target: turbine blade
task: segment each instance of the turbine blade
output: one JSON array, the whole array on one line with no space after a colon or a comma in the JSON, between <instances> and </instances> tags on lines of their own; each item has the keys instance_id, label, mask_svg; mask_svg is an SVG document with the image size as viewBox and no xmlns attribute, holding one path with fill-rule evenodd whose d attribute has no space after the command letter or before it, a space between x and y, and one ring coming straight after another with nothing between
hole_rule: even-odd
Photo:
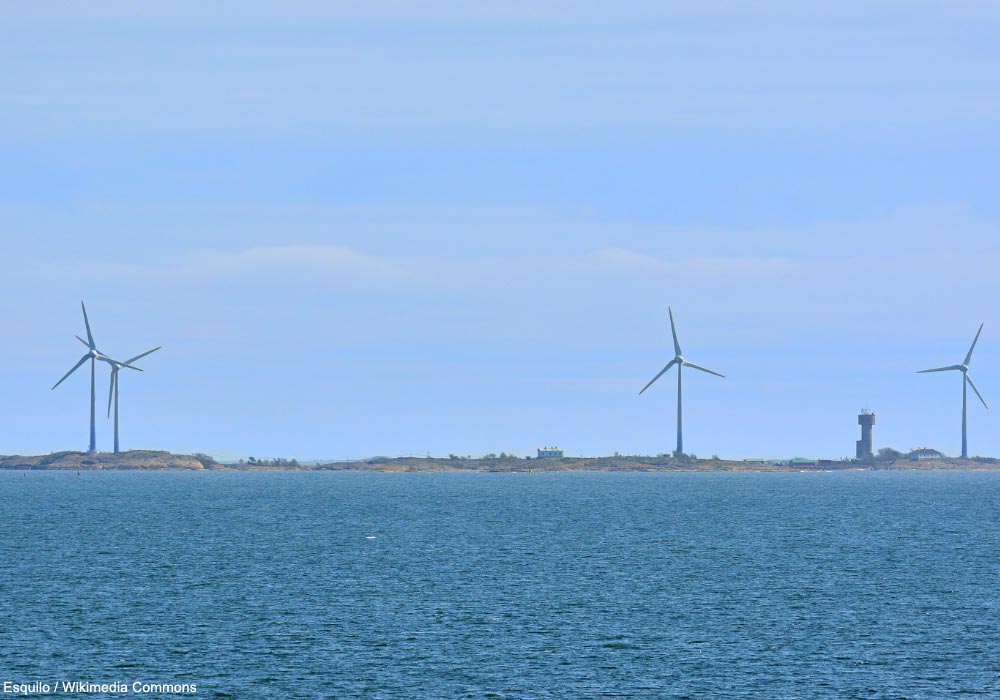
<instances>
[{"instance_id":1,"label":"turbine blade","mask_svg":"<svg viewBox=\"0 0 1000 700\"><path fill-rule=\"evenodd\" d=\"M950 371L961 370L963 365L952 365L952 366L931 369L921 370L916 373L924 373L937 372Z\"/></svg>"},{"instance_id":2,"label":"turbine blade","mask_svg":"<svg viewBox=\"0 0 1000 700\"><path fill-rule=\"evenodd\" d=\"M672 310L668 305L668 311L670 318L674 349L675 349L675 356L682 356L682 351L678 339L673 316L672 314Z\"/></svg>"},{"instance_id":3,"label":"turbine blade","mask_svg":"<svg viewBox=\"0 0 1000 700\"><path fill-rule=\"evenodd\" d=\"M115 386L117 379L117 369L112 368L110 381L109 386L108 413L108 418L110 418L113 398Z\"/></svg>"},{"instance_id":4,"label":"turbine blade","mask_svg":"<svg viewBox=\"0 0 1000 700\"><path fill-rule=\"evenodd\" d=\"M725 375L719 373L685 360L681 363L685 366L711 374L720 377L725 377Z\"/></svg>"},{"instance_id":5,"label":"turbine blade","mask_svg":"<svg viewBox=\"0 0 1000 700\"><path fill-rule=\"evenodd\" d=\"M972 344L965 358L964 363L967 367L969 365L973 352L978 341L980 335L982 331L984 324L981 324L979 328Z\"/></svg>"},{"instance_id":6,"label":"turbine blade","mask_svg":"<svg viewBox=\"0 0 1000 700\"><path fill-rule=\"evenodd\" d=\"M163 346L158 346L154 348L127 360L123 363L127 366L136 361L160 349Z\"/></svg>"},{"instance_id":7,"label":"turbine blade","mask_svg":"<svg viewBox=\"0 0 1000 700\"><path fill-rule=\"evenodd\" d=\"M78 335L74 335L75 338L84 345L90 349L90 345Z\"/></svg>"},{"instance_id":8,"label":"turbine blade","mask_svg":"<svg viewBox=\"0 0 1000 700\"><path fill-rule=\"evenodd\" d=\"M639 392L640 395L647 389L668 370L677 363L677 359L673 359Z\"/></svg>"},{"instance_id":9,"label":"turbine blade","mask_svg":"<svg viewBox=\"0 0 1000 700\"><path fill-rule=\"evenodd\" d=\"M57 387L67 378L89 359L90 359L91 355L87 354L80 359L77 364L62 377L51 389L53 390Z\"/></svg>"},{"instance_id":10,"label":"turbine blade","mask_svg":"<svg viewBox=\"0 0 1000 700\"><path fill-rule=\"evenodd\" d=\"M123 363L119 363L122 367L126 367L130 369L142 372L143 370L140 368L132 365L127 362L121 362Z\"/></svg>"},{"instance_id":11,"label":"turbine blade","mask_svg":"<svg viewBox=\"0 0 1000 700\"><path fill-rule=\"evenodd\" d=\"M86 310L85 305L83 301L81 301L81 306L83 313L87 333L87 337L89 342L89 346L92 350L96 347L89 322L88 316Z\"/></svg>"},{"instance_id":12,"label":"turbine blade","mask_svg":"<svg viewBox=\"0 0 1000 700\"><path fill-rule=\"evenodd\" d=\"M967 373L965 377L969 384L981 401L986 409L989 410L989 407L980 393L971 379Z\"/></svg>"}]
</instances>

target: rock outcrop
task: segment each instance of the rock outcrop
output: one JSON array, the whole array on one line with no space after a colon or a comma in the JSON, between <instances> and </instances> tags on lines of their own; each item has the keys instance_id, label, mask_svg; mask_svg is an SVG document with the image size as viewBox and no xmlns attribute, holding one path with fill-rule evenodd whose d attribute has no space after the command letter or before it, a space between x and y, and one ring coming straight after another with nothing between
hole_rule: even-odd
<instances>
[{"instance_id":1,"label":"rock outcrop","mask_svg":"<svg viewBox=\"0 0 1000 700\"><path fill-rule=\"evenodd\" d=\"M62 452L39 456L0 456L0 469L57 470L198 470L218 468L222 467L207 455L179 455L163 451L135 450L116 454L108 453Z\"/></svg>"}]
</instances>

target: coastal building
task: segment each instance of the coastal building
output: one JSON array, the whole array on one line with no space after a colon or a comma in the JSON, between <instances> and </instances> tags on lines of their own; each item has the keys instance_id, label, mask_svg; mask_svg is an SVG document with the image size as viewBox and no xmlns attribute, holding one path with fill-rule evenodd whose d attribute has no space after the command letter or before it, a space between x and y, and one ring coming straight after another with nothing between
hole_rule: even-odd
<instances>
[{"instance_id":1,"label":"coastal building","mask_svg":"<svg viewBox=\"0 0 1000 700\"><path fill-rule=\"evenodd\" d=\"M556 447L546 447L537 449L537 458L549 458L553 457L560 458L564 456L564 451Z\"/></svg>"},{"instance_id":2,"label":"coastal building","mask_svg":"<svg viewBox=\"0 0 1000 700\"><path fill-rule=\"evenodd\" d=\"M922 448L911 451L908 456L911 461L935 460L944 458L943 454L936 450L928 448Z\"/></svg>"},{"instance_id":3,"label":"coastal building","mask_svg":"<svg viewBox=\"0 0 1000 700\"><path fill-rule=\"evenodd\" d=\"M875 423L875 415L871 412L867 410L863 410L858 416L858 423L861 427L862 434L861 439L856 442L856 458L859 460L871 460L874 456L872 446L872 430Z\"/></svg>"},{"instance_id":4,"label":"coastal building","mask_svg":"<svg viewBox=\"0 0 1000 700\"><path fill-rule=\"evenodd\" d=\"M839 468L849 468L855 463L849 460L831 459L819 459L817 462L818 466L828 468L838 469Z\"/></svg>"}]
</instances>

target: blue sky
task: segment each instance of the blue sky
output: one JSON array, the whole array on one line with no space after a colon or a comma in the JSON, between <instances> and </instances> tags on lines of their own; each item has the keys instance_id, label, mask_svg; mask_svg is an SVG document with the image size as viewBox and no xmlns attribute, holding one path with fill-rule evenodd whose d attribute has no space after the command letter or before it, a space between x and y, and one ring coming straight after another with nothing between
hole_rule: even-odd
<instances>
[{"instance_id":1,"label":"blue sky","mask_svg":"<svg viewBox=\"0 0 1000 700\"><path fill-rule=\"evenodd\" d=\"M1000 8L990 2L707 2L562 2L176 3L168 5L35 3L8 8L0 22L0 237L4 262L0 298L8 339L0 348L0 382L5 400L0 453L33 453L86 446L87 379L83 373L48 391L78 357L79 299L86 299L101 349L124 358L161 343L164 349L122 380L122 446L210 452L221 456L354 457L378 454L518 452L556 443L574 454L655 453L673 449L674 379L666 377L640 398L636 393L672 356L666 310L673 306L686 356L728 376L686 375L686 448L702 456L852 455L860 408L877 412L876 445L959 452L960 382L954 375L915 376L914 369L960 362L980 321L986 324L972 372L987 399L1000 403L1000 202L996 164L1000 161ZM1000 455L996 416L970 403L970 452ZM101 422L98 447L110 448L110 428Z\"/></svg>"}]
</instances>

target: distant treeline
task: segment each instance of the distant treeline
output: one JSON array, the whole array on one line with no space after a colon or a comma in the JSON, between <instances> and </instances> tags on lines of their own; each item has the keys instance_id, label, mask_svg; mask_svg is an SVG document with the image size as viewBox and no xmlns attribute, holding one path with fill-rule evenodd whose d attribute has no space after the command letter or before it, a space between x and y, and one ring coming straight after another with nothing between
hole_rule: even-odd
<instances>
[{"instance_id":1,"label":"distant treeline","mask_svg":"<svg viewBox=\"0 0 1000 700\"><path fill-rule=\"evenodd\" d=\"M523 457L511 453L502 452L498 454L494 453L489 453L479 457L474 457L470 455L465 456L453 454L449 454L448 459L451 460L503 460L526 459L530 459L530 456Z\"/></svg>"},{"instance_id":2,"label":"distant treeline","mask_svg":"<svg viewBox=\"0 0 1000 700\"><path fill-rule=\"evenodd\" d=\"M241 457L238 464L245 464L257 466L282 467L299 467L300 463L295 459L276 458L270 459L258 459L250 455L245 462Z\"/></svg>"}]
</instances>

